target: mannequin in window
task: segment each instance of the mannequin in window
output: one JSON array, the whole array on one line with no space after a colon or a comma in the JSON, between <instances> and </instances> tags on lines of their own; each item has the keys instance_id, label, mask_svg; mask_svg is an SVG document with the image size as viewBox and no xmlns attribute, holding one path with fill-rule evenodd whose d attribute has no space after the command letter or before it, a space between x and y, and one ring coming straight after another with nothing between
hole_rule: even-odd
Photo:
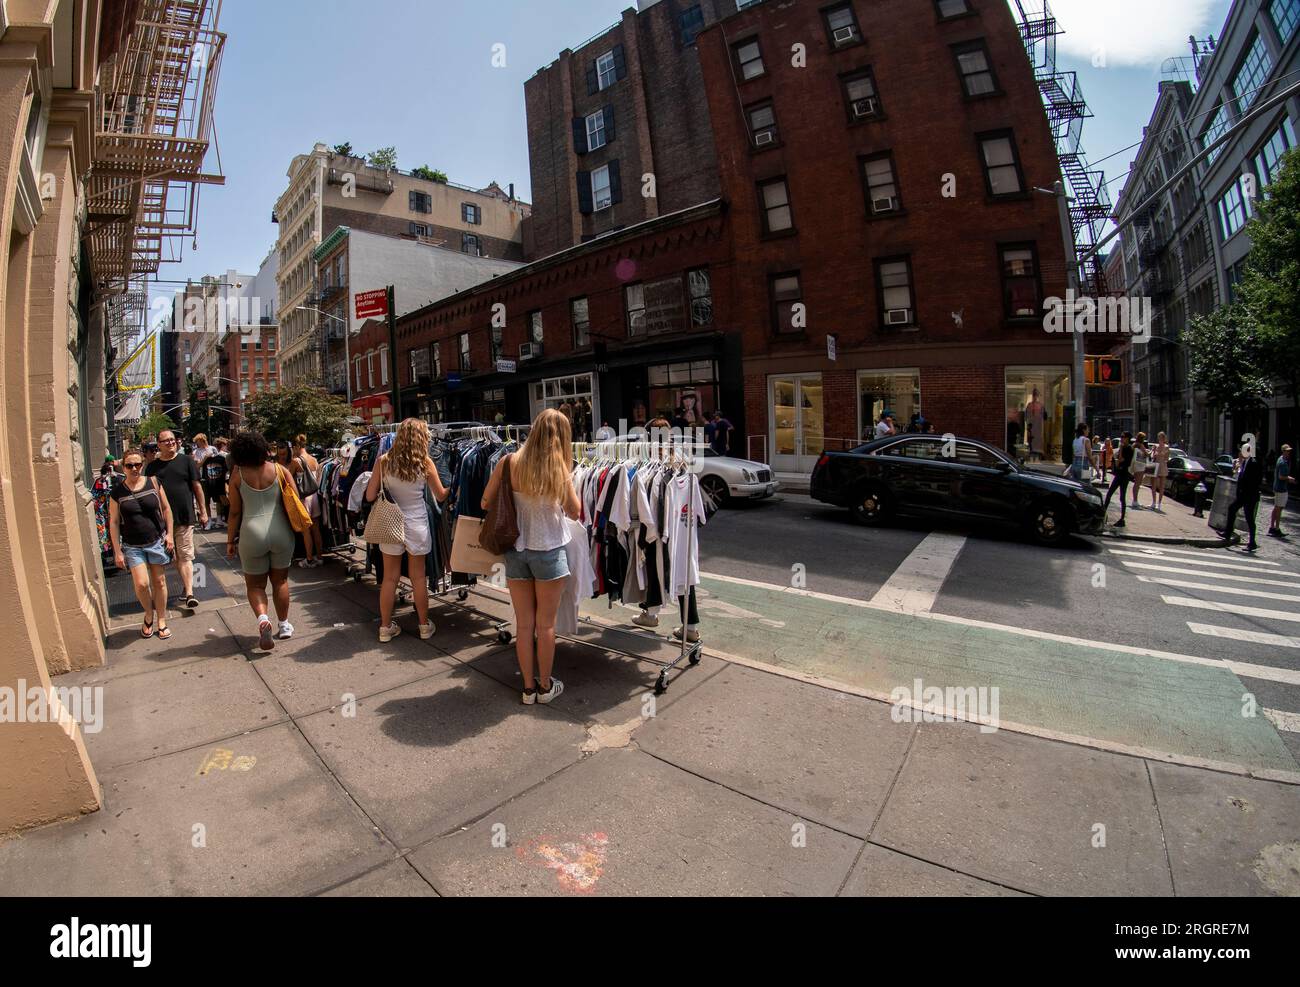
<instances>
[{"instance_id":1,"label":"mannequin in window","mask_svg":"<svg viewBox=\"0 0 1300 987\"><path fill-rule=\"evenodd\" d=\"M1042 456L1044 452L1044 431L1045 409L1040 399L1037 387L1032 390L1030 399L1026 404L1022 412L1022 422L1024 426L1024 441L1033 455Z\"/></svg>"}]
</instances>

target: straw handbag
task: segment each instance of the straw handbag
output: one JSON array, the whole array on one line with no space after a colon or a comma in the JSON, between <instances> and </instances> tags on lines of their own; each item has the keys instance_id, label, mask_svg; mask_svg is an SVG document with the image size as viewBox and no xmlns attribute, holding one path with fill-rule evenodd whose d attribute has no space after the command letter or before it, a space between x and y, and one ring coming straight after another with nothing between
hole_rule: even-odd
<instances>
[{"instance_id":1,"label":"straw handbag","mask_svg":"<svg viewBox=\"0 0 1300 987\"><path fill-rule=\"evenodd\" d=\"M378 467L381 472L381 488L380 495L373 504L366 523L363 536L365 542L372 544L400 545L404 543L404 517L400 508L386 491L386 480L381 463Z\"/></svg>"}]
</instances>

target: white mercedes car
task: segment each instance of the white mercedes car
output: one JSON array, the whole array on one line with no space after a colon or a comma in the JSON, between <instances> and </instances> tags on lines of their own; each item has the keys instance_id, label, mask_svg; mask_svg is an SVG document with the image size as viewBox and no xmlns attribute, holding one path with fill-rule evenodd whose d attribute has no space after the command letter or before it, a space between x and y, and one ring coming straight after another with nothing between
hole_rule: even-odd
<instances>
[{"instance_id":1,"label":"white mercedes car","mask_svg":"<svg viewBox=\"0 0 1300 987\"><path fill-rule=\"evenodd\" d=\"M769 466L757 462L720 455L711 449L706 449L699 473L701 489L706 501L706 510L711 514L732 498L757 500L772 497L779 489L779 484Z\"/></svg>"}]
</instances>

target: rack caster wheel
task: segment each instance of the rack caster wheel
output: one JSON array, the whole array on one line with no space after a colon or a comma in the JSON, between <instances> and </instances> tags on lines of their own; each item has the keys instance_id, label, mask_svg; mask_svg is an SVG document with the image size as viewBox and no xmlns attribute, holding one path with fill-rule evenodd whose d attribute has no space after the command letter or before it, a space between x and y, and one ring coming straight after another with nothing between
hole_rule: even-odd
<instances>
[{"instance_id":1,"label":"rack caster wheel","mask_svg":"<svg viewBox=\"0 0 1300 987\"><path fill-rule=\"evenodd\" d=\"M701 652L698 650L692 653L688 659L688 663L693 666L699 664L701 660Z\"/></svg>"},{"instance_id":2,"label":"rack caster wheel","mask_svg":"<svg viewBox=\"0 0 1300 987\"><path fill-rule=\"evenodd\" d=\"M353 580L358 583L362 582L363 574L360 572L353 572L352 575Z\"/></svg>"},{"instance_id":3,"label":"rack caster wheel","mask_svg":"<svg viewBox=\"0 0 1300 987\"><path fill-rule=\"evenodd\" d=\"M661 695L667 691L668 685L667 672L661 672L656 681L655 688L655 695Z\"/></svg>"},{"instance_id":4,"label":"rack caster wheel","mask_svg":"<svg viewBox=\"0 0 1300 987\"><path fill-rule=\"evenodd\" d=\"M497 639L501 644L506 645L511 643L513 636L511 632L506 630L498 631Z\"/></svg>"},{"instance_id":5,"label":"rack caster wheel","mask_svg":"<svg viewBox=\"0 0 1300 987\"><path fill-rule=\"evenodd\" d=\"M468 590L464 589L460 589L457 594L458 601L465 601L468 596Z\"/></svg>"}]
</instances>

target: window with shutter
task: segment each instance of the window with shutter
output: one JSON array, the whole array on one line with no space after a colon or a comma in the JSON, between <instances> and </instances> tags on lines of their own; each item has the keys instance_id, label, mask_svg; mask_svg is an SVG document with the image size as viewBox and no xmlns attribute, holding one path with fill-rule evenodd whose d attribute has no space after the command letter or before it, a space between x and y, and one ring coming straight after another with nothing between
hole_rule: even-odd
<instances>
[{"instance_id":1,"label":"window with shutter","mask_svg":"<svg viewBox=\"0 0 1300 987\"><path fill-rule=\"evenodd\" d=\"M592 173L588 171L578 171L577 176L577 187L580 214L588 215L593 212Z\"/></svg>"},{"instance_id":2,"label":"window with shutter","mask_svg":"<svg viewBox=\"0 0 1300 987\"><path fill-rule=\"evenodd\" d=\"M611 174L613 162L589 173L590 187L589 191L591 211L599 211L609 207L612 203Z\"/></svg>"},{"instance_id":3,"label":"window with shutter","mask_svg":"<svg viewBox=\"0 0 1300 987\"><path fill-rule=\"evenodd\" d=\"M614 50L603 54L595 60L595 69L597 77L597 89L603 91L611 86L622 77L617 71L617 65ZM621 52L621 45L614 49Z\"/></svg>"},{"instance_id":4,"label":"window with shutter","mask_svg":"<svg viewBox=\"0 0 1300 987\"><path fill-rule=\"evenodd\" d=\"M605 141L607 144L611 142L615 139L615 116L613 104L608 104L603 109L603 125L605 132Z\"/></svg>"},{"instance_id":5,"label":"window with shutter","mask_svg":"<svg viewBox=\"0 0 1300 987\"><path fill-rule=\"evenodd\" d=\"M585 119L585 141L588 150L595 150L605 145L607 141L605 126L605 114L602 110L588 115Z\"/></svg>"},{"instance_id":6,"label":"window with shutter","mask_svg":"<svg viewBox=\"0 0 1300 987\"><path fill-rule=\"evenodd\" d=\"M587 118L581 117L574 117L571 122L572 127L574 150L579 155L585 154L591 149L589 143Z\"/></svg>"},{"instance_id":7,"label":"window with shutter","mask_svg":"<svg viewBox=\"0 0 1300 987\"><path fill-rule=\"evenodd\" d=\"M616 80L621 80L626 77L626 63L624 49L624 45L620 44L615 46L612 53L615 67L615 74Z\"/></svg>"},{"instance_id":8,"label":"window with shutter","mask_svg":"<svg viewBox=\"0 0 1300 987\"><path fill-rule=\"evenodd\" d=\"M622 201L620 161L614 160L607 164L610 195L610 204L616 204Z\"/></svg>"}]
</instances>

